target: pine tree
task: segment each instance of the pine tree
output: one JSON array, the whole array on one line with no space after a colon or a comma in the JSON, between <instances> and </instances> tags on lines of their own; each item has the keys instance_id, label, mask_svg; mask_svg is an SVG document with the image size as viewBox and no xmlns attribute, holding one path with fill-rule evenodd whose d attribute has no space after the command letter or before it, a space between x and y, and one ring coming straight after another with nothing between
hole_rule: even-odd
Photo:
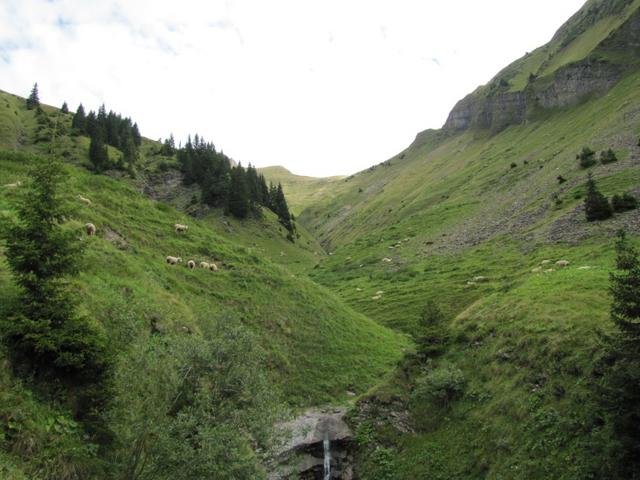
<instances>
[{"instance_id":1,"label":"pine tree","mask_svg":"<svg viewBox=\"0 0 640 480\"><path fill-rule=\"evenodd\" d=\"M584 203L585 205L585 212L587 221L605 220L611 217L613 213L611 206L606 197L599 192L590 172L586 185L587 193Z\"/></svg>"},{"instance_id":2,"label":"pine tree","mask_svg":"<svg viewBox=\"0 0 640 480\"><path fill-rule=\"evenodd\" d=\"M18 221L5 230L4 236L7 250L7 262L21 291L17 309L2 323L4 337L18 361L40 370L55 370L64 374L85 372L90 376L102 370L102 342L86 320L78 316L76 310L77 302L67 280L78 273L83 246L76 232L62 227L64 219L70 215L60 194L66 175L61 164L55 160L37 161L30 173L31 180L25 188L25 194L16 203Z\"/></svg>"},{"instance_id":3,"label":"pine tree","mask_svg":"<svg viewBox=\"0 0 640 480\"><path fill-rule=\"evenodd\" d=\"M71 123L72 128L75 132L79 134L83 134L86 132L87 124L87 120L84 108L82 104L80 104L77 109L77 110L72 119L72 125Z\"/></svg>"},{"instance_id":4,"label":"pine tree","mask_svg":"<svg viewBox=\"0 0 640 480\"><path fill-rule=\"evenodd\" d=\"M69 111L68 106L66 101L64 101L61 108L61 112L65 114L69 113Z\"/></svg>"},{"instance_id":5,"label":"pine tree","mask_svg":"<svg viewBox=\"0 0 640 480\"><path fill-rule=\"evenodd\" d=\"M94 169L97 173L101 173L109 168L110 164L108 152L103 140L101 131L99 129L95 134L91 136L91 141L89 151L89 157Z\"/></svg>"},{"instance_id":6,"label":"pine tree","mask_svg":"<svg viewBox=\"0 0 640 480\"><path fill-rule=\"evenodd\" d=\"M28 98L26 100L26 105L27 109L31 110L36 108L40 106L39 96L38 89L38 85L39 84L35 83Z\"/></svg>"},{"instance_id":7,"label":"pine tree","mask_svg":"<svg viewBox=\"0 0 640 480\"><path fill-rule=\"evenodd\" d=\"M234 216L241 219L246 218L250 211L249 194L246 179L245 172L242 166L239 165L231 169L229 193L228 198L227 211Z\"/></svg>"},{"instance_id":8,"label":"pine tree","mask_svg":"<svg viewBox=\"0 0 640 480\"><path fill-rule=\"evenodd\" d=\"M584 146L580 154L577 155L577 159L579 160L579 163L582 168L588 168L596 164L595 152L588 147Z\"/></svg>"}]
</instances>

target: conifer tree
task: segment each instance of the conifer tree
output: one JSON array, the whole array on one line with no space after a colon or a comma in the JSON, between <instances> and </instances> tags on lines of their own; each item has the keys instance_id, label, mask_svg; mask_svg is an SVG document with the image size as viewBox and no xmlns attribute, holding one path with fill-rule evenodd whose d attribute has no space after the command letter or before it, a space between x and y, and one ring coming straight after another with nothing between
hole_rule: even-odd
<instances>
[{"instance_id":1,"label":"conifer tree","mask_svg":"<svg viewBox=\"0 0 640 480\"><path fill-rule=\"evenodd\" d=\"M28 98L26 100L26 105L27 109L31 110L36 108L40 106L39 96L38 89L38 85L39 84L35 83Z\"/></svg>"},{"instance_id":2,"label":"conifer tree","mask_svg":"<svg viewBox=\"0 0 640 480\"><path fill-rule=\"evenodd\" d=\"M68 106L66 101L64 101L61 108L61 112L65 114L69 113L69 111Z\"/></svg>"},{"instance_id":3,"label":"conifer tree","mask_svg":"<svg viewBox=\"0 0 640 480\"><path fill-rule=\"evenodd\" d=\"M610 274L610 289L613 299L611 310L611 319L618 329L617 333L610 337L601 388L603 404L612 418L616 440L619 445L618 461L615 462L620 470L614 478L640 478L640 261L637 250L631 246L624 231L618 231L616 243L616 259L617 273Z\"/></svg>"},{"instance_id":4,"label":"conifer tree","mask_svg":"<svg viewBox=\"0 0 640 480\"><path fill-rule=\"evenodd\" d=\"M586 219L589 221L604 220L610 218L613 214L611 206L606 197L599 192L591 173L590 173L586 184L587 194L584 202L585 206Z\"/></svg>"},{"instance_id":5,"label":"conifer tree","mask_svg":"<svg viewBox=\"0 0 640 480\"><path fill-rule=\"evenodd\" d=\"M99 129L95 134L91 136L91 140L89 152L89 157L94 169L98 174L108 169L110 165L108 153L107 149L102 138L102 134Z\"/></svg>"},{"instance_id":6,"label":"conifer tree","mask_svg":"<svg viewBox=\"0 0 640 480\"><path fill-rule=\"evenodd\" d=\"M66 374L83 372L90 375L100 372L103 366L101 358L102 342L86 320L78 316L76 310L76 299L69 285L68 278L78 273L83 246L76 232L63 227L64 218L70 216L60 193L66 177L63 167L57 160L38 160L30 172L30 179L16 205L18 221L5 230L3 236L6 241L7 261L21 292L17 308L3 323L4 338L18 360L40 370L53 369Z\"/></svg>"},{"instance_id":7,"label":"conifer tree","mask_svg":"<svg viewBox=\"0 0 640 480\"><path fill-rule=\"evenodd\" d=\"M80 104L77 109L77 110L72 119L72 128L77 134L82 134L86 132L87 124L87 120L84 108L82 104Z\"/></svg>"},{"instance_id":8,"label":"conifer tree","mask_svg":"<svg viewBox=\"0 0 640 480\"><path fill-rule=\"evenodd\" d=\"M231 169L229 191L227 209L230 214L241 219L246 218L249 213L250 206L249 201L249 194L244 170L241 165L239 165Z\"/></svg>"},{"instance_id":9,"label":"conifer tree","mask_svg":"<svg viewBox=\"0 0 640 480\"><path fill-rule=\"evenodd\" d=\"M142 139L137 123L134 123L132 127L132 133L134 142L136 146L140 146L142 142Z\"/></svg>"}]
</instances>

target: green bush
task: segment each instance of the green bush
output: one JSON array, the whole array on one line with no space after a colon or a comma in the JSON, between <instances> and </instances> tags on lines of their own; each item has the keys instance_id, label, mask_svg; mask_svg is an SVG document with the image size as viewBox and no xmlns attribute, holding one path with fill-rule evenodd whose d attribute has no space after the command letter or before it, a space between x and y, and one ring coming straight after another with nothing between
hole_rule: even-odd
<instances>
[{"instance_id":1,"label":"green bush","mask_svg":"<svg viewBox=\"0 0 640 480\"><path fill-rule=\"evenodd\" d=\"M412 394L414 400L421 402L428 402L438 406L445 407L455 400L461 398L464 393L466 382L465 378L461 370L450 364L446 364L436 368L426 370L416 381L415 389Z\"/></svg>"},{"instance_id":2,"label":"green bush","mask_svg":"<svg viewBox=\"0 0 640 480\"><path fill-rule=\"evenodd\" d=\"M606 197L599 192L591 174L589 174L586 186L587 193L584 201L586 218L589 221L605 220L609 218L613 215L613 210Z\"/></svg>"},{"instance_id":3,"label":"green bush","mask_svg":"<svg viewBox=\"0 0 640 480\"><path fill-rule=\"evenodd\" d=\"M449 332L445 317L436 303L432 301L428 301L422 311L417 327L416 339L418 355L423 359L438 356L444 353L449 339Z\"/></svg>"},{"instance_id":4,"label":"green bush","mask_svg":"<svg viewBox=\"0 0 640 480\"><path fill-rule=\"evenodd\" d=\"M612 207L615 212L621 212L637 208L637 199L631 194L626 193L622 195L613 195L611 203Z\"/></svg>"}]
</instances>

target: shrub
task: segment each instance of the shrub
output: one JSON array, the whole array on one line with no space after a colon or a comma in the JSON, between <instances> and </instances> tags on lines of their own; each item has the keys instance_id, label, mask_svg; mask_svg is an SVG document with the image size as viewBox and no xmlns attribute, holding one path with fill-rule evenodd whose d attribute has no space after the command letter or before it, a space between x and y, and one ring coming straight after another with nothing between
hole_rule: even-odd
<instances>
[{"instance_id":1,"label":"shrub","mask_svg":"<svg viewBox=\"0 0 640 480\"><path fill-rule=\"evenodd\" d=\"M582 168L587 168L591 167L596 164L595 152L588 147L584 146L581 153L576 156L579 161L579 163Z\"/></svg>"},{"instance_id":2,"label":"shrub","mask_svg":"<svg viewBox=\"0 0 640 480\"><path fill-rule=\"evenodd\" d=\"M438 306L432 301L428 301L425 306L418 322L416 339L418 355L423 358L432 357L440 355L445 351L449 338L449 333L444 315Z\"/></svg>"},{"instance_id":3,"label":"shrub","mask_svg":"<svg viewBox=\"0 0 640 480\"><path fill-rule=\"evenodd\" d=\"M558 183L561 184L565 183L567 180L561 175L560 174L557 178Z\"/></svg>"},{"instance_id":4,"label":"shrub","mask_svg":"<svg viewBox=\"0 0 640 480\"><path fill-rule=\"evenodd\" d=\"M600 160L602 164L607 164L612 163L617 161L618 159L615 153L612 149L608 149L607 151L602 151L600 155Z\"/></svg>"},{"instance_id":5,"label":"shrub","mask_svg":"<svg viewBox=\"0 0 640 480\"><path fill-rule=\"evenodd\" d=\"M513 169L517 167L517 164L514 162L513 161L510 165L510 168Z\"/></svg>"},{"instance_id":6,"label":"shrub","mask_svg":"<svg viewBox=\"0 0 640 480\"><path fill-rule=\"evenodd\" d=\"M446 407L453 401L462 397L466 385L466 381L461 370L452 365L448 364L427 371L417 378L415 388L412 394L413 398L418 401L425 401L442 407Z\"/></svg>"},{"instance_id":7,"label":"shrub","mask_svg":"<svg viewBox=\"0 0 640 480\"><path fill-rule=\"evenodd\" d=\"M612 198L611 205L614 212L621 212L637 208L637 199L633 195L626 193L622 195L614 195Z\"/></svg>"}]
</instances>

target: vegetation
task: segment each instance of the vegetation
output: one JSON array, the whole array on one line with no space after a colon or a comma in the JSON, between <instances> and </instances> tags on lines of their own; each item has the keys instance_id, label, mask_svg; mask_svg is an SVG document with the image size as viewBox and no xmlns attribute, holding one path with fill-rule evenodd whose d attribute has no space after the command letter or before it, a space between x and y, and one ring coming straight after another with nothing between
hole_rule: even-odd
<instances>
[{"instance_id":1,"label":"vegetation","mask_svg":"<svg viewBox=\"0 0 640 480\"><path fill-rule=\"evenodd\" d=\"M630 210L637 208L637 199L632 195L628 193L625 193L621 195L616 194L612 197L611 204L613 211L618 213Z\"/></svg>"},{"instance_id":2,"label":"vegetation","mask_svg":"<svg viewBox=\"0 0 640 480\"><path fill-rule=\"evenodd\" d=\"M26 101L26 105L27 109L32 110L38 108L40 105L38 89L38 87L37 83L35 83L32 89L30 94L27 98Z\"/></svg>"},{"instance_id":3,"label":"vegetation","mask_svg":"<svg viewBox=\"0 0 640 480\"><path fill-rule=\"evenodd\" d=\"M609 218L613 215L613 210L606 197L599 192L591 174L589 174L586 186L587 193L584 201L586 217L587 221L605 220Z\"/></svg>"},{"instance_id":4,"label":"vegetation","mask_svg":"<svg viewBox=\"0 0 640 480\"><path fill-rule=\"evenodd\" d=\"M64 207L60 192L61 185L65 177L61 164L52 160L35 162L30 172L30 180L22 197L16 203L18 221L11 225L4 234L7 247L7 260L17 283L21 288L16 310L1 323L5 339L18 363L27 365L39 375L52 370L62 379L67 375L73 375L88 379L99 379L105 369L104 340L88 319L79 316L76 310L77 301L67 282L67 278L78 273L83 245L78 241L76 232L62 228L64 220L71 212Z\"/></svg>"},{"instance_id":5,"label":"vegetation","mask_svg":"<svg viewBox=\"0 0 640 480\"><path fill-rule=\"evenodd\" d=\"M617 161L618 159L615 153L612 149L608 149L607 151L602 151L600 155L600 160L602 164L607 164L612 163Z\"/></svg>"},{"instance_id":6,"label":"vegetation","mask_svg":"<svg viewBox=\"0 0 640 480\"><path fill-rule=\"evenodd\" d=\"M576 156L579 161L579 163L582 168L588 168L594 166L596 163L595 152L588 147L583 147L582 151Z\"/></svg>"}]
</instances>

